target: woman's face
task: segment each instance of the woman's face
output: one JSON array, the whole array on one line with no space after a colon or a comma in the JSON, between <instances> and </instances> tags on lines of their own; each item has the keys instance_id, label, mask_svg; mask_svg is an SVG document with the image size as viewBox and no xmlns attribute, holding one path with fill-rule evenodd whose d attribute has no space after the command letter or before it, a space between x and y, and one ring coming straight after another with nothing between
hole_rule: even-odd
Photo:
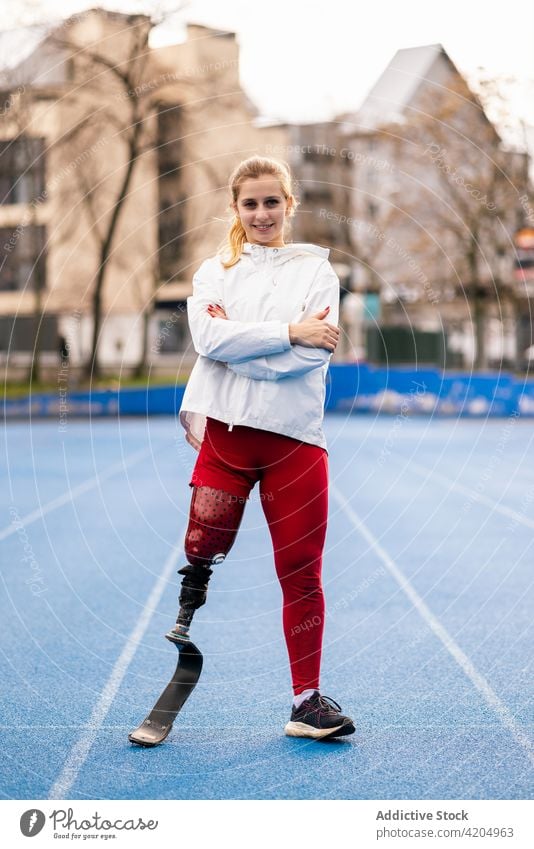
<instances>
[{"instance_id":1,"label":"woman's face","mask_svg":"<svg viewBox=\"0 0 534 849\"><path fill-rule=\"evenodd\" d=\"M284 246L283 233L285 219L291 208L291 199L287 201L282 192L279 180L271 175L264 175L257 178L250 178L243 181L240 186L237 202L232 205L234 210L241 221L245 230L247 242L274 247Z\"/></svg>"}]
</instances>

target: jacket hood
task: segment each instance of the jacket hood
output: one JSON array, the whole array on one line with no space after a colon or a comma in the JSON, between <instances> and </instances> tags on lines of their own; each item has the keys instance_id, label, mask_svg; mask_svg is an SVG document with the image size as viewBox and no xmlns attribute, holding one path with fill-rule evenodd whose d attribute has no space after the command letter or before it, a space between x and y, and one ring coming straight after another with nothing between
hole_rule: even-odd
<instances>
[{"instance_id":1,"label":"jacket hood","mask_svg":"<svg viewBox=\"0 0 534 849\"><path fill-rule=\"evenodd\" d=\"M242 253L250 258L254 263L259 264L265 262L278 266L297 256L317 256L323 259L328 259L329 255L329 249L309 243L291 243L281 247L271 247L245 242Z\"/></svg>"}]
</instances>

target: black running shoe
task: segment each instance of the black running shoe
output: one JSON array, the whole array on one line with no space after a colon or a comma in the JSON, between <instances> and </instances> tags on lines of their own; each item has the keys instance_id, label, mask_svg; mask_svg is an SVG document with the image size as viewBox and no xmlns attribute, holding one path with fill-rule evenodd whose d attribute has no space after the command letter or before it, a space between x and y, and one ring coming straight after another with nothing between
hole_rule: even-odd
<instances>
[{"instance_id":1,"label":"black running shoe","mask_svg":"<svg viewBox=\"0 0 534 849\"><path fill-rule=\"evenodd\" d=\"M321 695L316 691L297 708L293 706L290 720L285 727L285 734L289 736L319 739L343 736L354 733L355 729L352 719L342 714L340 706L332 699Z\"/></svg>"}]
</instances>

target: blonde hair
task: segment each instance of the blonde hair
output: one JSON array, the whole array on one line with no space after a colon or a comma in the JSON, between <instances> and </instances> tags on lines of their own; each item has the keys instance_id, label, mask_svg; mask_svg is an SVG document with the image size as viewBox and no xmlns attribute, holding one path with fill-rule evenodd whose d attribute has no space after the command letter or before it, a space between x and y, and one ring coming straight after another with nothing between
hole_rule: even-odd
<instances>
[{"instance_id":1,"label":"blonde hair","mask_svg":"<svg viewBox=\"0 0 534 849\"><path fill-rule=\"evenodd\" d=\"M229 180L229 188L233 202L237 203L241 184L247 179L268 175L275 177L279 180L282 193L287 201L292 200L292 205L288 213L289 218L294 215L298 202L293 194L292 178L289 166L286 162L267 157L253 156L241 162L233 171ZM240 258L245 243L247 239L245 230L235 210L234 217L230 228L225 239L219 248L219 253L224 253L225 257L221 259L224 268L229 268L236 264Z\"/></svg>"}]
</instances>

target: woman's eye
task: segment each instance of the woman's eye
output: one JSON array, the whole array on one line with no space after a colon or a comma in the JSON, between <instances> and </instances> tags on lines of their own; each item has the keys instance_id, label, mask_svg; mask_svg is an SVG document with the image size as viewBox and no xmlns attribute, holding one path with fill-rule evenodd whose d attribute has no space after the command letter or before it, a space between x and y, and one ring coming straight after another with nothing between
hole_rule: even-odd
<instances>
[{"instance_id":1,"label":"woman's eye","mask_svg":"<svg viewBox=\"0 0 534 849\"><path fill-rule=\"evenodd\" d=\"M280 201L277 199L270 199L265 202L265 205L269 206L273 206L278 205ZM244 207L249 209L255 207L256 203L252 201L251 201L243 203Z\"/></svg>"}]
</instances>

